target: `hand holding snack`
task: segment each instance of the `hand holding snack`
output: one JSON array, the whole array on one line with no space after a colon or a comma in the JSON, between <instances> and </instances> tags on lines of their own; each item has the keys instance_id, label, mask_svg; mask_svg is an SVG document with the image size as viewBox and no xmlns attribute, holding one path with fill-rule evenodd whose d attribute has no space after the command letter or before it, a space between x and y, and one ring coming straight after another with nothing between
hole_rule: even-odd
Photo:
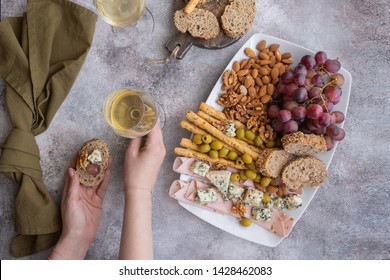
<instances>
[{"instance_id":1,"label":"hand holding snack","mask_svg":"<svg viewBox=\"0 0 390 280\"><path fill-rule=\"evenodd\" d=\"M110 181L112 160L107 153L104 161L107 162L107 168L101 177L103 181L92 186L86 186L81 183L81 177L76 170L76 162L73 161L67 171L61 205L61 209L63 226L61 236L49 258L52 259L83 259L95 236L99 224L103 201Z\"/></svg>"}]
</instances>

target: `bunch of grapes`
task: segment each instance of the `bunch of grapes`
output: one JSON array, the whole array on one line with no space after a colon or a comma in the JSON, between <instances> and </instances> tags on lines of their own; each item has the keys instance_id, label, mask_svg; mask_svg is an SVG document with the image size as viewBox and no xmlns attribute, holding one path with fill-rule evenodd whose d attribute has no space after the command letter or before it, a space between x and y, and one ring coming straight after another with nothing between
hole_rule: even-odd
<instances>
[{"instance_id":1,"label":"bunch of grapes","mask_svg":"<svg viewBox=\"0 0 390 280\"><path fill-rule=\"evenodd\" d=\"M341 141L345 136L345 130L335 125L343 122L345 117L343 113L339 111L332 111L334 105L340 102L342 92L341 88L344 82L344 76L338 72L342 66L338 60L328 59L325 52L319 51L314 56L310 55L303 56L299 64L291 71L284 72L281 76L276 91L273 96L274 102L268 106L268 115L272 122L272 128L278 133L282 135L301 131L308 134L313 133L318 135L324 134L328 150L332 149L335 141Z\"/></svg>"}]
</instances>

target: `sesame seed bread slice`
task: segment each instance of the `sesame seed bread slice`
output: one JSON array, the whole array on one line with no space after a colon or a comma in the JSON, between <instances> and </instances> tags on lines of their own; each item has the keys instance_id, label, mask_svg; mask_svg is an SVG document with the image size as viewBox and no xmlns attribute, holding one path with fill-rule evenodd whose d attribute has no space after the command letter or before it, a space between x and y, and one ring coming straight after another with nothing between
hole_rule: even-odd
<instances>
[{"instance_id":1,"label":"sesame seed bread slice","mask_svg":"<svg viewBox=\"0 0 390 280\"><path fill-rule=\"evenodd\" d=\"M253 22L256 15L256 0L234 0L228 5L227 5L223 14L221 17L222 27L226 35L232 38L237 38L247 33L249 30Z\"/></svg>"},{"instance_id":2,"label":"sesame seed bread slice","mask_svg":"<svg viewBox=\"0 0 390 280\"><path fill-rule=\"evenodd\" d=\"M183 10L179 10L175 12L174 17L174 22L177 29L182 33L189 32L191 36L199 38L207 39L211 39L216 37L219 33L220 29L218 21L215 15L209 11L203 9L195 8L194 11L189 14L185 14Z\"/></svg>"},{"instance_id":3,"label":"sesame seed bread slice","mask_svg":"<svg viewBox=\"0 0 390 280\"><path fill-rule=\"evenodd\" d=\"M259 158L256 162L256 166L258 171L264 175L269 177L274 178L280 177L283 167L290 161L296 157L282 149L265 149Z\"/></svg>"},{"instance_id":4,"label":"sesame seed bread slice","mask_svg":"<svg viewBox=\"0 0 390 280\"><path fill-rule=\"evenodd\" d=\"M303 133L299 131L294 133L285 135L282 137L281 141L284 149L288 152L295 155L313 155L327 151L327 147L325 139L323 135L307 134Z\"/></svg>"},{"instance_id":5,"label":"sesame seed bread slice","mask_svg":"<svg viewBox=\"0 0 390 280\"><path fill-rule=\"evenodd\" d=\"M283 168L281 176L283 183L289 188L294 191L298 190L307 186L317 187L323 184L328 178L328 172L324 163L320 160L312 156L302 156L291 161Z\"/></svg>"},{"instance_id":6,"label":"sesame seed bread slice","mask_svg":"<svg viewBox=\"0 0 390 280\"><path fill-rule=\"evenodd\" d=\"M76 164L76 171L79 176L80 183L86 186L95 186L100 184L104 177L104 174L108 166L110 154L108 145L101 139L94 138L84 143L78 152L78 156ZM88 169L84 166L83 168L83 162L89 164L86 158L81 158L83 153L87 152L87 155L89 155L95 150L100 151L101 155L101 162L95 164L99 165L99 170L98 175L94 176L87 171Z\"/></svg>"}]
</instances>

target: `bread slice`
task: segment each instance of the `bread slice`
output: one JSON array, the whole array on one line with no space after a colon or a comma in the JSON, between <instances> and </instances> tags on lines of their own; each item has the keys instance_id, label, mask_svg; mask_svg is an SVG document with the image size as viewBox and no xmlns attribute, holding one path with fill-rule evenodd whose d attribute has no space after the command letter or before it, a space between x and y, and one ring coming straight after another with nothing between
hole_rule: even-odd
<instances>
[{"instance_id":1,"label":"bread slice","mask_svg":"<svg viewBox=\"0 0 390 280\"><path fill-rule=\"evenodd\" d=\"M269 177L274 178L280 177L283 167L290 161L296 157L282 149L265 149L259 158L256 163L257 170L264 175Z\"/></svg>"},{"instance_id":2,"label":"bread slice","mask_svg":"<svg viewBox=\"0 0 390 280\"><path fill-rule=\"evenodd\" d=\"M78 152L78 156L76 166L76 171L79 176L80 183L86 186L95 186L100 184L104 177L104 174L108 166L109 158L110 154L108 145L104 141L100 139L94 138L84 143ZM88 170L88 165L92 164L88 158L88 156L92 154L95 150L99 150L101 157L101 161L93 163L98 167L98 172L96 175L92 175Z\"/></svg>"},{"instance_id":3,"label":"bread slice","mask_svg":"<svg viewBox=\"0 0 390 280\"><path fill-rule=\"evenodd\" d=\"M256 14L256 0L234 0L228 5L227 5L223 14L221 17L222 27L226 35L232 38L237 38L247 33L249 30L255 18Z\"/></svg>"},{"instance_id":4,"label":"bread slice","mask_svg":"<svg viewBox=\"0 0 390 280\"><path fill-rule=\"evenodd\" d=\"M299 131L294 133L285 135L282 137L281 141L284 149L288 152L295 155L313 155L327 151L327 147L325 139L323 135L307 134L303 133Z\"/></svg>"},{"instance_id":5,"label":"bread slice","mask_svg":"<svg viewBox=\"0 0 390 280\"><path fill-rule=\"evenodd\" d=\"M283 169L281 174L282 182L289 188L294 191L307 186L317 187L324 183L328 178L328 172L324 163L320 160L312 156L303 156L289 162Z\"/></svg>"},{"instance_id":6,"label":"bread slice","mask_svg":"<svg viewBox=\"0 0 390 280\"><path fill-rule=\"evenodd\" d=\"M189 14L185 14L183 10L179 10L175 12L174 17L174 22L177 29L182 33L189 32L191 36L199 38L207 39L211 39L216 37L219 33L220 29L218 21L215 15L209 11L203 9L195 8L194 11Z\"/></svg>"}]
</instances>

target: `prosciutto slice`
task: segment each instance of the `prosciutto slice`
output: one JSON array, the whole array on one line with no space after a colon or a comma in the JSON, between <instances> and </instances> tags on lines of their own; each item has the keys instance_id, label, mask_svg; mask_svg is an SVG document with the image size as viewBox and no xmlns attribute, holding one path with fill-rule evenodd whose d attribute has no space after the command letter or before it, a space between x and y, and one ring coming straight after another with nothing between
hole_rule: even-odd
<instances>
[{"instance_id":1,"label":"prosciutto slice","mask_svg":"<svg viewBox=\"0 0 390 280\"><path fill-rule=\"evenodd\" d=\"M220 195L216 202L205 205L198 204L195 200L196 190L201 189L212 187L210 185L204 182L195 179L188 182L183 181L179 180L175 180L172 184L169 191L169 195L173 198L177 200L222 214L232 215L230 216L239 217L231 212L231 210L233 203L230 201L224 201ZM294 220L292 217L277 209L273 209L272 219L268 221L261 221L251 220L256 224L269 230L283 237L288 236L292 229ZM246 217L250 218L251 207L247 207Z\"/></svg>"}]
</instances>

